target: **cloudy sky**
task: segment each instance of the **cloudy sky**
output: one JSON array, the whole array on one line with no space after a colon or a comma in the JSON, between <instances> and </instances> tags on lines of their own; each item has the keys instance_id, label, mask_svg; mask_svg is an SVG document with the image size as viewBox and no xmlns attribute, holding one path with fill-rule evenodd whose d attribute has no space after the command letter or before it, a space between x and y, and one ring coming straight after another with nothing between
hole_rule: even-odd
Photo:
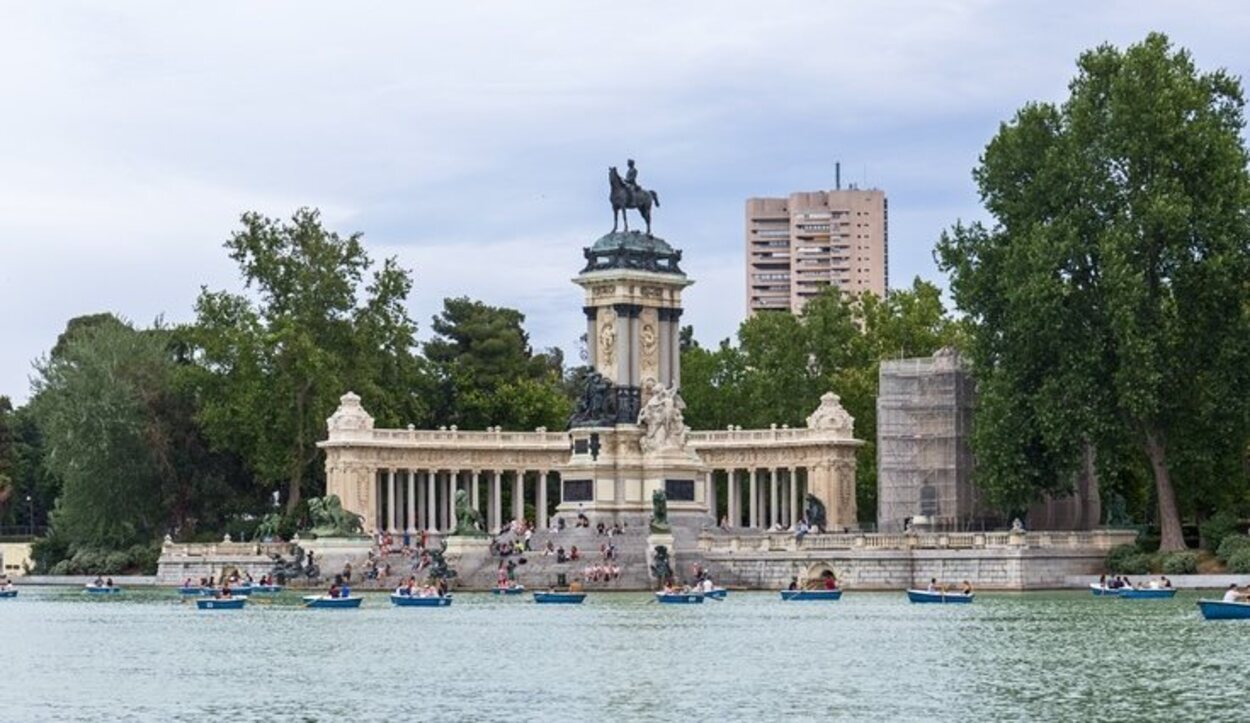
<instances>
[{"instance_id":1,"label":"cloudy sky","mask_svg":"<svg viewBox=\"0 0 1250 723\"><path fill-rule=\"evenodd\" d=\"M743 316L743 199L829 187L837 159L845 181L883 188L890 200L891 285L906 285L916 275L942 283L930 253L939 232L955 220L981 217L969 171L998 124L1028 100L1062 98L1079 51L1107 41L1123 46L1159 29L1193 51L1200 66L1250 75L1250 6L1229 2L699 2L564 2L365 3L296 2L4 3L0 9L0 392L26 400L32 361L48 350L69 317L108 310L140 323L188 320L199 287L240 289L236 269L220 247L244 209L285 216L301 205L321 207L331 227L363 233L374 258L394 255L416 275L411 311L424 330L445 296L466 295L523 310L535 345L573 349L582 327L578 289L568 282L581 263L580 249L611 227L604 168L636 157L642 182L661 194L655 232L686 251L685 269L698 281L687 295L687 318L705 344L731 335Z\"/></svg>"}]
</instances>

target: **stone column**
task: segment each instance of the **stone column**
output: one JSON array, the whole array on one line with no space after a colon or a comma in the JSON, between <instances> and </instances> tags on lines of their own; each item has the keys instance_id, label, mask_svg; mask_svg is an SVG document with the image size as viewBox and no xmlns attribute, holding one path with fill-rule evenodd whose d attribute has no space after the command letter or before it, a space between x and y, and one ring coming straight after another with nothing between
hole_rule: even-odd
<instances>
[{"instance_id":1,"label":"stone column","mask_svg":"<svg viewBox=\"0 0 1250 723\"><path fill-rule=\"evenodd\" d=\"M415 507L416 503L415 482L412 469L405 470L407 498L406 532L412 533L416 533L416 514Z\"/></svg>"},{"instance_id":2,"label":"stone column","mask_svg":"<svg viewBox=\"0 0 1250 723\"><path fill-rule=\"evenodd\" d=\"M796 467L789 467L789 526L793 529L796 525L800 516L799 495Z\"/></svg>"},{"instance_id":3,"label":"stone column","mask_svg":"<svg viewBox=\"0 0 1250 723\"><path fill-rule=\"evenodd\" d=\"M385 496L383 490L386 483L385 478L381 470L374 469L374 530L381 531L385 529L385 519L384 500Z\"/></svg>"},{"instance_id":4,"label":"stone column","mask_svg":"<svg viewBox=\"0 0 1250 723\"><path fill-rule=\"evenodd\" d=\"M524 470L515 470L514 474L512 490L512 514L513 520L519 520L523 519L524 511Z\"/></svg>"},{"instance_id":5,"label":"stone column","mask_svg":"<svg viewBox=\"0 0 1250 723\"><path fill-rule=\"evenodd\" d=\"M779 495L777 472L777 468L769 468L769 514L768 527L771 528L779 523L779 504L778 493Z\"/></svg>"},{"instance_id":6,"label":"stone column","mask_svg":"<svg viewBox=\"0 0 1250 723\"><path fill-rule=\"evenodd\" d=\"M432 469L428 472L427 479L427 495L426 528L428 532L433 533L437 532L437 496L436 483L439 469Z\"/></svg>"},{"instance_id":7,"label":"stone column","mask_svg":"<svg viewBox=\"0 0 1250 723\"><path fill-rule=\"evenodd\" d=\"M536 498L536 518L535 523L538 529L542 530L548 528L548 494L549 470L540 470Z\"/></svg>"},{"instance_id":8,"label":"stone column","mask_svg":"<svg viewBox=\"0 0 1250 723\"><path fill-rule=\"evenodd\" d=\"M395 470L392 468L388 468L386 477L387 491L388 521L388 532L394 533L398 532L397 521L396 496L396 489Z\"/></svg>"},{"instance_id":9,"label":"stone column","mask_svg":"<svg viewBox=\"0 0 1250 723\"><path fill-rule=\"evenodd\" d=\"M498 531L502 525L502 511L501 504L502 482L503 470L495 470L492 480L491 497L490 524L492 534Z\"/></svg>"},{"instance_id":10,"label":"stone column","mask_svg":"<svg viewBox=\"0 0 1250 723\"><path fill-rule=\"evenodd\" d=\"M446 516L444 522L444 529L449 533L453 531L455 526L454 499L456 488L458 482L459 470L449 470L446 482Z\"/></svg>"},{"instance_id":11,"label":"stone column","mask_svg":"<svg viewBox=\"0 0 1250 723\"><path fill-rule=\"evenodd\" d=\"M713 524L719 524L719 519L717 505L715 470L709 470L705 476L705 501L708 506L709 511L713 519Z\"/></svg>"},{"instance_id":12,"label":"stone column","mask_svg":"<svg viewBox=\"0 0 1250 723\"><path fill-rule=\"evenodd\" d=\"M587 322L587 340L588 364L591 369L597 369L598 336L597 323L597 307L591 306L584 306L583 310L585 314Z\"/></svg>"},{"instance_id":13,"label":"stone column","mask_svg":"<svg viewBox=\"0 0 1250 723\"><path fill-rule=\"evenodd\" d=\"M670 373L671 379L670 384L680 386L681 380L680 349L680 319L684 310L680 308L674 308L669 311L670 321L669 327L670 341L669 347L670 353Z\"/></svg>"},{"instance_id":14,"label":"stone column","mask_svg":"<svg viewBox=\"0 0 1250 723\"><path fill-rule=\"evenodd\" d=\"M749 472L750 476L749 489L749 527L755 528L759 528L759 515L760 509L759 500L758 469L754 468L750 468Z\"/></svg>"}]
</instances>

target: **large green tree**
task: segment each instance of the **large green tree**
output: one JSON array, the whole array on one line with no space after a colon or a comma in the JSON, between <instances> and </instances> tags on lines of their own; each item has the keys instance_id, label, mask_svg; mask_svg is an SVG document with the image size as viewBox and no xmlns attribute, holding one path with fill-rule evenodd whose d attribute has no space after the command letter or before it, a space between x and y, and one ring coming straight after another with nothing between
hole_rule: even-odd
<instances>
[{"instance_id":1,"label":"large green tree","mask_svg":"<svg viewBox=\"0 0 1250 723\"><path fill-rule=\"evenodd\" d=\"M1242 138L1244 97L1238 80L1223 71L1198 72L1188 52L1173 49L1164 35L1155 34L1123 51L1107 44L1082 55L1066 102L1027 104L990 142L974 175L993 225L957 225L937 244L941 266L950 273L952 294L973 328L970 350L977 369L979 400L975 438L980 483L1000 505L1019 507L1046 493L1067 490L1085 447L1094 446L1103 470L1123 469L1126 451L1148 462L1153 477L1162 550L1182 549L1181 511L1194 511L1212 485L1245 484L1239 465L1247 437L1247 402L1250 398L1250 338L1246 286L1250 264L1247 157Z\"/></svg>"},{"instance_id":2,"label":"large green tree","mask_svg":"<svg viewBox=\"0 0 1250 723\"><path fill-rule=\"evenodd\" d=\"M849 296L833 288L809 302L801 315L766 313L747 318L739 328L737 346L725 340L715 349L706 349L689 340L682 352L682 394L688 405L687 422L696 429L720 429L732 424L750 428L767 428L770 424L802 426L824 392L832 390L841 396L843 405L855 419L855 435L866 442L857 453L857 505L865 522L874 518L876 506L876 405L880 361L885 359L929 355L941 347L959 343L959 326L947 315L937 287L916 278L910 288L895 290L883 299L872 294Z\"/></svg>"},{"instance_id":3,"label":"large green tree","mask_svg":"<svg viewBox=\"0 0 1250 723\"><path fill-rule=\"evenodd\" d=\"M440 423L472 430L497 425L512 429L561 428L567 422L571 406L562 380L564 359L557 349L535 354L523 325L525 318L520 312L460 297L445 299L443 311L433 319L434 338L424 344L424 352L438 379L440 392L436 417Z\"/></svg>"},{"instance_id":4,"label":"large green tree","mask_svg":"<svg viewBox=\"0 0 1250 723\"><path fill-rule=\"evenodd\" d=\"M215 443L242 456L264 486L285 485L288 510L298 506L306 486L323 477L316 445L326 434L326 419L337 406L339 396L348 389L358 390L381 426L427 422L429 412L422 401L423 371L413 353L415 326L406 313L405 301L412 285L409 274L389 258L375 271L358 233L344 237L323 227L318 211L301 208L286 222L251 213L242 215L242 227L225 244L254 297L204 289L196 303L196 325L185 330L192 359L201 371L199 419Z\"/></svg>"}]
</instances>

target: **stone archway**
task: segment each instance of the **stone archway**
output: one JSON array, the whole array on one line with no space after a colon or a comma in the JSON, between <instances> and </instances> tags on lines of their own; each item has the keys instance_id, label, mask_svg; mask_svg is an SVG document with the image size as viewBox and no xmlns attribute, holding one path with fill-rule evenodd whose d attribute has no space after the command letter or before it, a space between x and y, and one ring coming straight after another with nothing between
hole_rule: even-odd
<instances>
[{"instance_id":1,"label":"stone archway","mask_svg":"<svg viewBox=\"0 0 1250 723\"><path fill-rule=\"evenodd\" d=\"M824 562L819 562L808 566L803 577L803 581L811 581L822 580L829 577L832 577L837 580L841 579L830 563Z\"/></svg>"}]
</instances>

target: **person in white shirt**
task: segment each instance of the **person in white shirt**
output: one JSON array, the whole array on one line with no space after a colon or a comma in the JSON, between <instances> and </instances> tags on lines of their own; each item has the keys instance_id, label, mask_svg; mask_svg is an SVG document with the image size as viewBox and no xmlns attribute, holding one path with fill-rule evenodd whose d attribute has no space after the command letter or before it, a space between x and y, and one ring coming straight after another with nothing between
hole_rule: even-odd
<instances>
[{"instance_id":1,"label":"person in white shirt","mask_svg":"<svg viewBox=\"0 0 1250 723\"><path fill-rule=\"evenodd\" d=\"M1223 597L1223 602L1239 602L1239 595L1236 584L1230 584Z\"/></svg>"}]
</instances>

